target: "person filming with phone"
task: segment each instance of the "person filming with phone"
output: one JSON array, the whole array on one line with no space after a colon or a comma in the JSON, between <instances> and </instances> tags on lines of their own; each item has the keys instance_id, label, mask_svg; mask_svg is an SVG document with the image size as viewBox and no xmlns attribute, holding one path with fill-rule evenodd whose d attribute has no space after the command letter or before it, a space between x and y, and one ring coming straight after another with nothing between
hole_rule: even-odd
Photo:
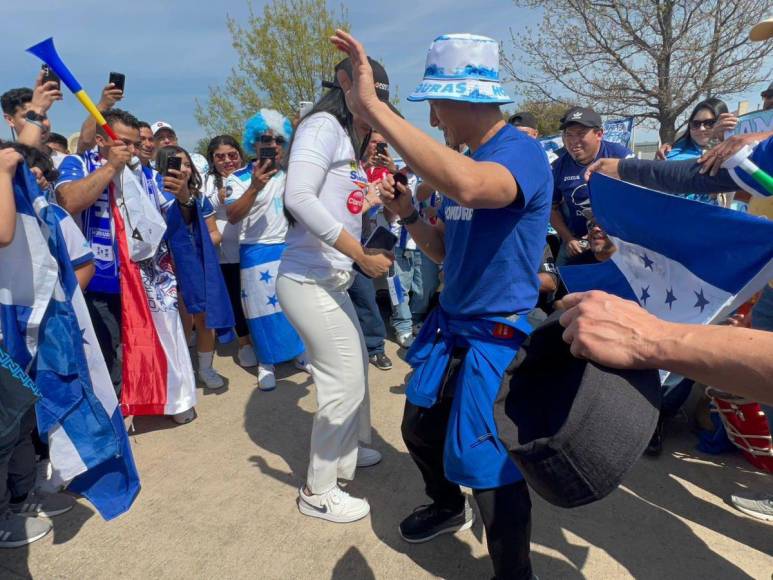
<instances>
[{"instance_id":1,"label":"person filming with phone","mask_svg":"<svg viewBox=\"0 0 773 580\"><path fill-rule=\"evenodd\" d=\"M308 371L302 341L284 314L278 300L276 287L277 271L285 245L288 224L283 204L286 176L282 166L286 146L292 134L291 122L276 110L262 109L246 122L243 138L246 154L258 156L252 163L231 173L225 180L225 208L230 223L239 225L239 257L242 305L258 365L258 386L261 391L272 391L276 386L275 365L293 359L297 368Z\"/></svg>"}]
</instances>

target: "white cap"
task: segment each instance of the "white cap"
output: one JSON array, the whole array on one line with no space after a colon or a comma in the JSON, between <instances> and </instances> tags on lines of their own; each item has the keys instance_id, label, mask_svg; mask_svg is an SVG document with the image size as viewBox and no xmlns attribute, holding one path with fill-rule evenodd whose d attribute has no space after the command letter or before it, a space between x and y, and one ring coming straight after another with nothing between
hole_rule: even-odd
<instances>
[{"instance_id":1,"label":"white cap","mask_svg":"<svg viewBox=\"0 0 773 580\"><path fill-rule=\"evenodd\" d=\"M151 129L154 136L162 129L167 129L175 133L173 127L167 123L162 121L156 121L151 125Z\"/></svg>"}]
</instances>

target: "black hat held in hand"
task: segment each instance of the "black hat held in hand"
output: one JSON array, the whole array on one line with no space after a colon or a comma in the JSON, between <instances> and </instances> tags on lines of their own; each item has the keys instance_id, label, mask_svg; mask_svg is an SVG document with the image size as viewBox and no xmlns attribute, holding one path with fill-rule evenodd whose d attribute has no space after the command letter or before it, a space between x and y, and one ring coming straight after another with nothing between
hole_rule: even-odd
<instances>
[{"instance_id":1,"label":"black hat held in hand","mask_svg":"<svg viewBox=\"0 0 773 580\"><path fill-rule=\"evenodd\" d=\"M568 345L562 339L563 327L557 322L561 313L557 312L540 325L523 344L504 377L495 406L494 415L500 437L531 488L550 503L562 507L576 507L602 499L616 488L647 446L658 420L661 394L659 375L657 370L614 370L572 356Z\"/></svg>"}]
</instances>

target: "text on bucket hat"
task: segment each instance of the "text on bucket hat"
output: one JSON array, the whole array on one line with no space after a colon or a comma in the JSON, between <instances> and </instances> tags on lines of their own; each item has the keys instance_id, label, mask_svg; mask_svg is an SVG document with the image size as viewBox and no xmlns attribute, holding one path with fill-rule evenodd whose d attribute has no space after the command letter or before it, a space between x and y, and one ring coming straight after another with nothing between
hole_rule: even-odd
<instances>
[{"instance_id":1,"label":"text on bucket hat","mask_svg":"<svg viewBox=\"0 0 773 580\"><path fill-rule=\"evenodd\" d=\"M643 452L651 438L659 416L661 389L658 370L614 370L574 357L561 337L564 330L558 319L561 313L557 312L536 328L524 343L505 374L495 406L494 416L499 436L531 488L550 503L562 507L577 507L603 498L615 489Z\"/></svg>"},{"instance_id":2,"label":"text on bucket hat","mask_svg":"<svg viewBox=\"0 0 773 580\"><path fill-rule=\"evenodd\" d=\"M466 34L448 34L437 37L429 48L423 80L407 100L418 101L439 99L491 104L504 104L513 102L501 85L499 70L499 44L490 37Z\"/></svg>"}]
</instances>

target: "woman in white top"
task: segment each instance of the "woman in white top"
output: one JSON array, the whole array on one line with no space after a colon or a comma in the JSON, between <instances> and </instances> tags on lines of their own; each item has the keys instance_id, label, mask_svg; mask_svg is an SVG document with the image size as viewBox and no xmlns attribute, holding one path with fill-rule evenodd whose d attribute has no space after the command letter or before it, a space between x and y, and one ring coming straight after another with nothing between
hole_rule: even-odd
<instances>
[{"instance_id":1,"label":"woman in white top","mask_svg":"<svg viewBox=\"0 0 773 580\"><path fill-rule=\"evenodd\" d=\"M241 223L229 223L225 202L226 196L225 182L230 175L245 165L245 158L241 147L236 139L229 135L219 135L209 141L206 156L209 168L206 174L203 189L215 211L216 223L222 237L219 249L220 265L228 292L235 319L235 329L240 346L237 357L238 364L244 368L254 367L258 364L250 339L250 335L242 308L239 257L239 238Z\"/></svg>"},{"instance_id":2,"label":"woman in white top","mask_svg":"<svg viewBox=\"0 0 773 580\"><path fill-rule=\"evenodd\" d=\"M351 79L351 65L347 59L336 66L337 81L300 122L290 147L285 205L292 219L277 281L278 297L286 315L303 339L308 353L316 389L318 407L312 427L310 461L306 484L299 489L298 506L303 514L336 522L350 522L366 517L370 508L366 500L352 497L338 487L338 479L352 480L357 466L375 465L382 458L377 451L361 446L370 442L371 433L367 378L367 351L355 310L346 290L353 280L353 262L368 276L378 277L386 274L393 261L392 253L367 250L360 243L362 216L377 199L376 191L369 191L367 178L359 162L369 137L370 129L348 110L341 84L342 74ZM382 73L377 84L380 94L388 103L388 80L382 67L373 60L372 65Z\"/></svg>"}]
</instances>

